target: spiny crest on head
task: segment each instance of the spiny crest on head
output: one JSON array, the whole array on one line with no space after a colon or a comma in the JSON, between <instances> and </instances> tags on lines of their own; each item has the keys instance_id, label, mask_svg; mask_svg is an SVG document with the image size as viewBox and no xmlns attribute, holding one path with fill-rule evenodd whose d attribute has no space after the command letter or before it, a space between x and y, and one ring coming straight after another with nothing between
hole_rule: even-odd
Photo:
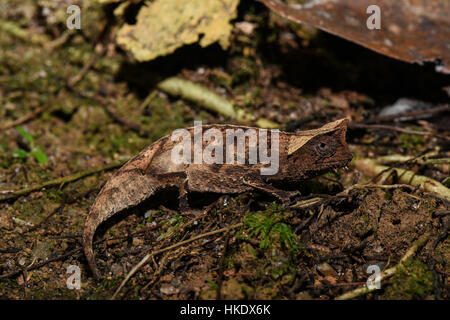
<instances>
[{"instance_id":1,"label":"spiny crest on head","mask_svg":"<svg viewBox=\"0 0 450 320\"><path fill-rule=\"evenodd\" d=\"M343 130L343 134L345 135L346 128L348 120L344 118L327 124L317 129L305 131L302 131L291 136L289 143L288 150L288 155L290 155L298 150L314 137L324 134L339 130Z\"/></svg>"}]
</instances>

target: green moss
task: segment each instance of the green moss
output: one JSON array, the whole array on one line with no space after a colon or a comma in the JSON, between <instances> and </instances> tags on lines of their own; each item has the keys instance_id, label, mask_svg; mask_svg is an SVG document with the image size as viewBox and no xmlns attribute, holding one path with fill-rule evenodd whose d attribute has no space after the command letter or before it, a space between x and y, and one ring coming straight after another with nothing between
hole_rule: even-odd
<instances>
[{"instance_id":1,"label":"green moss","mask_svg":"<svg viewBox=\"0 0 450 320\"><path fill-rule=\"evenodd\" d=\"M415 150L417 149L425 143L425 139L424 136L418 135L414 135L403 133L402 132L399 136L402 148Z\"/></svg>"},{"instance_id":2,"label":"green moss","mask_svg":"<svg viewBox=\"0 0 450 320\"><path fill-rule=\"evenodd\" d=\"M249 237L257 237L260 241L260 249L268 249L275 243L276 243L287 249L294 254L299 252L299 248L296 235L293 233L291 229L284 221L283 213L276 203L272 203L271 207L265 211L260 211L256 213L247 215L244 219L244 226L248 231Z\"/></svg>"},{"instance_id":3,"label":"green moss","mask_svg":"<svg viewBox=\"0 0 450 320\"><path fill-rule=\"evenodd\" d=\"M385 289L384 294L379 298L384 299L394 300L418 299L422 299L434 292L433 285L434 278L432 272L428 270L426 266L423 263L416 259L410 258L412 259L407 260L403 267L390 279L390 285Z\"/></svg>"},{"instance_id":4,"label":"green moss","mask_svg":"<svg viewBox=\"0 0 450 320\"><path fill-rule=\"evenodd\" d=\"M114 291L123 279L123 275L118 277L112 278L106 278L102 280L102 282L93 289L84 293L81 298L82 299L99 300L107 299L111 297Z\"/></svg>"}]
</instances>

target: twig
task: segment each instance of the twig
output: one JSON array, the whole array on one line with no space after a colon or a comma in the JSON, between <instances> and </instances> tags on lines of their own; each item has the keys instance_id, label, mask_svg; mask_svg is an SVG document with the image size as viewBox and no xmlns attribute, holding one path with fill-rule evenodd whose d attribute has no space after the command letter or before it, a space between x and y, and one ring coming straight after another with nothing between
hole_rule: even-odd
<instances>
[{"instance_id":1,"label":"twig","mask_svg":"<svg viewBox=\"0 0 450 320\"><path fill-rule=\"evenodd\" d=\"M61 185L75 181L90 175L109 170L122 166L124 163L122 160L122 162L110 164L106 166L99 168L85 171L77 173L64 177L59 178L41 183L30 187L14 191L0 191L0 193L6 193L7 195L1 199L0 197L0 202L17 198L20 196L26 195L30 193L47 187L51 187Z\"/></svg>"},{"instance_id":2,"label":"twig","mask_svg":"<svg viewBox=\"0 0 450 320\"><path fill-rule=\"evenodd\" d=\"M356 159L355 164L356 168L369 176L375 176L381 173L382 179L394 172L398 175L400 182L414 186L418 187L425 191L433 192L438 194L444 198L449 201L450 199L450 190L439 182L435 180L425 176L417 175L412 171L404 169L394 168L390 168L386 166L380 165L374 160L370 159Z\"/></svg>"},{"instance_id":3,"label":"twig","mask_svg":"<svg viewBox=\"0 0 450 320\"><path fill-rule=\"evenodd\" d=\"M365 124L351 123L347 126L350 128L365 129L386 130L395 131L412 135L431 136L432 136L447 140L450 140L450 137L445 136L443 135L435 134L431 132L427 132L410 130L393 126L388 125L374 124Z\"/></svg>"},{"instance_id":4,"label":"twig","mask_svg":"<svg viewBox=\"0 0 450 320\"><path fill-rule=\"evenodd\" d=\"M73 88L73 86L83 79L86 74L96 62L100 56L106 52L107 48L107 44L101 43L104 39L108 37L109 33L110 25L107 21L103 27L100 33L96 37L94 41L94 50L97 43L101 46L99 50L95 52L87 64L85 64L80 72L74 76L68 79L66 84L69 88Z\"/></svg>"},{"instance_id":5,"label":"twig","mask_svg":"<svg viewBox=\"0 0 450 320\"><path fill-rule=\"evenodd\" d=\"M62 213L66 204L67 196L67 194L64 194L61 205L57 208L50 214L37 224L32 226L27 229L26 229L20 234L24 234L33 231L37 229L42 225L48 221L51 217L57 213L59 214L63 214Z\"/></svg>"},{"instance_id":6,"label":"twig","mask_svg":"<svg viewBox=\"0 0 450 320\"><path fill-rule=\"evenodd\" d=\"M38 264L36 264L31 267L27 268L28 271L32 270L37 269L51 262L57 261L63 259L64 259L82 250L81 246L80 248L76 248L66 253L59 256L53 258L49 258L49 259ZM0 279L5 278L9 278L17 275L21 273L22 269L21 269L6 274L0 275Z\"/></svg>"},{"instance_id":7,"label":"twig","mask_svg":"<svg viewBox=\"0 0 450 320\"><path fill-rule=\"evenodd\" d=\"M192 219L187 222L173 231L166 239L164 239L160 246L162 247L163 246L175 236L178 232L182 232L185 228L206 215L212 208L216 206L219 200L217 200L212 203L206 207L203 211Z\"/></svg>"},{"instance_id":8,"label":"twig","mask_svg":"<svg viewBox=\"0 0 450 320\"><path fill-rule=\"evenodd\" d=\"M230 237L228 230L225 235L226 239L225 240L224 246L219 264L218 277L217 283L218 285L216 296L216 300L220 300L221 299L221 295L223 280L223 274L225 266L225 258L227 253Z\"/></svg>"},{"instance_id":9,"label":"twig","mask_svg":"<svg viewBox=\"0 0 450 320\"><path fill-rule=\"evenodd\" d=\"M30 113L19 118L4 125L0 127L0 131L3 131L22 124L29 121L34 118L36 117L48 108L47 106L43 106L45 107L40 107L36 109Z\"/></svg>"},{"instance_id":10,"label":"twig","mask_svg":"<svg viewBox=\"0 0 450 320\"><path fill-rule=\"evenodd\" d=\"M378 158L377 159L378 162L383 163L392 163L407 162L416 163L422 165L433 165L446 164L450 164L450 158L430 158L430 155L426 155L418 157L417 158L412 156L397 154L391 154L393 155L382 156Z\"/></svg>"},{"instance_id":11,"label":"twig","mask_svg":"<svg viewBox=\"0 0 450 320\"><path fill-rule=\"evenodd\" d=\"M80 72L74 76L68 79L67 84L67 86L72 87L76 85L79 81L81 81L86 74L94 64L95 64L99 57L105 53L107 46L105 45L101 45L100 51L96 51L87 64L85 64Z\"/></svg>"},{"instance_id":12,"label":"twig","mask_svg":"<svg viewBox=\"0 0 450 320\"><path fill-rule=\"evenodd\" d=\"M341 192L343 194L348 194L351 190L356 189L376 188L383 189L393 189L406 188L410 190L415 190L413 189L415 188L410 185L406 184L394 184L390 185L374 184L355 184L357 185L353 185Z\"/></svg>"},{"instance_id":13,"label":"twig","mask_svg":"<svg viewBox=\"0 0 450 320\"><path fill-rule=\"evenodd\" d=\"M127 275L115 292L111 299L114 300L124 286L133 275L151 258L156 255L176 248L181 246L203 238L213 235L231 230L243 226L242 222L231 226L199 235L183 241L177 243L171 246L158 250L148 254L136 265L132 269Z\"/></svg>"},{"instance_id":14,"label":"twig","mask_svg":"<svg viewBox=\"0 0 450 320\"><path fill-rule=\"evenodd\" d=\"M393 275L403 267L405 262L410 258L414 256L418 249L425 245L429 238L431 234L430 233L426 233L419 238L419 239L415 241L412 245L406 252L397 265L382 272L379 277L380 281L387 279ZM373 291L377 289L375 286L370 288L364 285L363 287L355 289L337 297L336 300L346 300L353 299L360 296Z\"/></svg>"},{"instance_id":15,"label":"twig","mask_svg":"<svg viewBox=\"0 0 450 320\"><path fill-rule=\"evenodd\" d=\"M201 106L210 110L235 119L241 122L245 122L249 123L252 122L253 115L250 113L242 109L238 109L230 102L214 92L200 85L187 80L175 77L170 77L157 84L157 88L171 95L177 96L181 96L181 98L192 101ZM279 128L279 124L276 123L264 118L260 118L255 120L256 125L263 128Z\"/></svg>"},{"instance_id":16,"label":"twig","mask_svg":"<svg viewBox=\"0 0 450 320\"><path fill-rule=\"evenodd\" d=\"M12 21L8 21L0 20L0 30L1 30L17 38L29 43L37 45L43 45L49 42L49 39L47 35L38 33L31 33L26 29L22 28L18 23Z\"/></svg>"},{"instance_id":17,"label":"twig","mask_svg":"<svg viewBox=\"0 0 450 320\"><path fill-rule=\"evenodd\" d=\"M121 118L114 112L111 109L104 101L97 99L96 100L96 101L101 103L104 109L109 116L117 123L135 132L141 136L142 137L146 138L150 137L150 132L146 130L143 130L138 124L129 122Z\"/></svg>"},{"instance_id":18,"label":"twig","mask_svg":"<svg viewBox=\"0 0 450 320\"><path fill-rule=\"evenodd\" d=\"M324 199L320 197L317 197L313 198L299 201L289 207L291 208L296 209L303 209L314 205L319 203Z\"/></svg>"},{"instance_id":19,"label":"twig","mask_svg":"<svg viewBox=\"0 0 450 320\"><path fill-rule=\"evenodd\" d=\"M141 293L145 292L148 288L157 282L157 279L169 261L172 260L176 259L181 255L188 249L190 248L189 246L185 248L182 248L177 251L171 256L169 256L170 254L168 251L161 260L159 264L158 268L154 274L153 274L152 278L140 291Z\"/></svg>"}]
</instances>

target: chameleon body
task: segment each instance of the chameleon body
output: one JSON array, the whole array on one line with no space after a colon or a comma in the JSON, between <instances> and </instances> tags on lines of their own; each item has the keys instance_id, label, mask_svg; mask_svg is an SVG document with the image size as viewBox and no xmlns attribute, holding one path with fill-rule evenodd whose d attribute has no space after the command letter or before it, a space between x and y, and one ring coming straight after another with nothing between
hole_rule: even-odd
<instances>
[{"instance_id":1,"label":"chameleon body","mask_svg":"<svg viewBox=\"0 0 450 320\"><path fill-rule=\"evenodd\" d=\"M179 190L180 208L187 208L187 199L189 192L209 192L221 194L237 194L250 191L257 191L270 194L284 204L289 203L291 198L297 192L281 190L283 184L300 182L346 165L352 158L345 140L347 121L343 119L328 124L318 129L293 133L279 132L277 148L270 152L278 152L278 172L270 175L261 175L261 169L268 163L235 163L231 164L181 163L173 161L172 149L179 143L169 135L162 138L147 147L121 167L105 185L100 192L90 210L86 223L83 236L83 247L89 265L95 277L100 278L101 276L96 264L93 249L93 237L99 225L113 216L144 201L159 191L175 188ZM226 130L260 130L260 129L241 126L223 125L205 125L200 129L204 132L211 128L216 129L225 136ZM269 134L267 145L272 144L273 135ZM249 154L249 143L245 147L246 160ZM194 136L195 127L185 129ZM202 140L203 147L208 144ZM256 142L260 144L260 137Z\"/></svg>"}]
</instances>

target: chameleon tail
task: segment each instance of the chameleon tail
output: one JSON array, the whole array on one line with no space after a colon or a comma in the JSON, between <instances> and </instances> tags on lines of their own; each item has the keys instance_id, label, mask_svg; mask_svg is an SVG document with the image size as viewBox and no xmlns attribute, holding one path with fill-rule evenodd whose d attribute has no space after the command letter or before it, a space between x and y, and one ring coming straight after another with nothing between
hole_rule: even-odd
<instances>
[{"instance_id":1,"label":"chameleon tail","mask_svg":"<svg viewBox=\"0 0 450 320\"><path fill-rule=\"evenodd\" d=\"M96 279L100 279L101 275L96 264L95 259L93 248L93 240L94 236L97 226L95 222L96 219L92 219L95 215L90 214L86 222L86 223L83 235L83 246L84 252L90 268L93 274Z\"/></svg>"}]
</instances>

